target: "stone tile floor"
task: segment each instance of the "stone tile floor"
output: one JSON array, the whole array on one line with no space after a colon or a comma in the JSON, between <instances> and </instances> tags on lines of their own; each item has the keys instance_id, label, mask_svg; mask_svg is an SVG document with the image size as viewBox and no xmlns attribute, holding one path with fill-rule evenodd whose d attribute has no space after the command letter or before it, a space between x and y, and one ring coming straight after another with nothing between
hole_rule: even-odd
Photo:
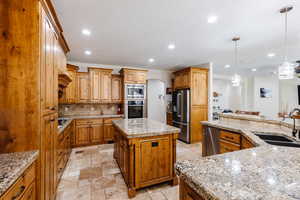
<instances>
[{"instance_id":1,"label":"stone tile floor","mask_svg":"<svg viewBox=\"0 0 300 200\"><path fill-rule=\"evenodd\" d=\"M127 192L127 188L124 182L116 161L113 158L113 144L106 144L80 148L73 149L69 160L59 185L56 200L124 200L128 199ZM179 186L175 186L173 187L167 183L163 183L143 189L137 191L137 196L131 200L179 200ZM177 148L177 160L196 159L201 157L201 143L197 144L188 144L178 141Z\"/></svg>"}]
</instances>

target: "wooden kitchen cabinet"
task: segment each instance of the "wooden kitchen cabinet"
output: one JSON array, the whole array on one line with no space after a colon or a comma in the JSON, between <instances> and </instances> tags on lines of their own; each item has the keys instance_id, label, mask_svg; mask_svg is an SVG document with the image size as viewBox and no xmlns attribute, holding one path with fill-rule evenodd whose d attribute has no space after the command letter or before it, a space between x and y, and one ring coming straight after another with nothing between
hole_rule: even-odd
<instances>
[{"instance_id":1,"label":"wooden kitchen cabinet","mask_svg":"<svg viewBox=\"0 0 300 200\"><path fill-rule=\"evenodd\" d=\"M112 79L111 75L112 71L111 69L95 68L89 67L90 83L90 91L91 97L90 95L91 102L96 103L109 103L111 100L111 79Z\"/></svg>"},{"instance_id":2,"label":"wooden kitchen cabinet","mask_svg":"<svg viewBox=\"0 0 300 200\"><path fill-rule=\"evenodd\" d=\"M90 142L90 125L78 125L80 126L76 126L75 145L77 146L88 145Z\"/></svg>"},{"instance_id":3,"label":"wooden kitchen cabinet","mask_svg":"<svg viewBox=\"0 0 300 200\"><path fill-rule=\"evenodd\" d=\"M72 82L70 83L69 84L65 90L65 102L63 103L76 103L76 74L79 68L78 66L72 65L71 64L67 64L67 69L69 74L72 79Z\"/></svg>"},{"instance_id":4,"label":"wooden kitchen cabinet","mask_svg":"<svg viewBox=\"0 0 300 200\"><path fill-rule=\"evenodd\" d=\"M76 90L77 103L88 103L90 100L90 88L89 73L83 72L77 72L76 75L77 79Z\"/></svg>"},{"instance_id":5,"label":"wooden kitchen cabinet","mask_svg":"<svg viewBox=\"0 0 300 200\"><path fill-rule=\"evenodd\" d=\"M190 115L190 133L191 143L198 142L202 140L202 125L198 122L208 120L208 68L189 67L179 71L174 72L174 86L175 90L186 89L190 89L190 99L191 104Z\"/></svg>"},{"instance_id":6,"label":"wooden kitchen cabinet","mask_svg":"<svg viewBox=\"0 0 300 200\"><path fill-rule=\"evenodd\" d=\"M171 181L173 185L179 184L173 167L176 161L176 141L178 137L178 134L174 134L150 137L132 138L126 138L126 134L121 132L115 125L114 127L114 138L115 142L114 147L114 155L124 179L124 180L128 187L128 194L129 198L134 197L136 190L144 187L167 181Z\"/></svg>"},{"instance_id":7,"label":"wooden kitchen cabinet","mask_svg":"<svg viewBox=\"0 0 300 200\"><path fill-rule=\"evenodd\" d=\"M114 130L112 122L112 120L117 120L122 118L107 118L109 119L104 119L104 141L106 142L110 142L114 141Z\"/></svg>"},{"instance_id":8,"label":"wooden kitchen cabinet","mask_svg":"<svg viewBox=\"0 0 300 200\"><path fill-rule=\"evenodd\" d=\"M111 88L111 101L114 103L121 103L123 99L122 93L123 95L122 89L123 91L122 82L122 77L119 75L112 75Z\"/></svg>"},{"instance_id":9,"label":"wooden kitchen cabinet","mask_svg":"<svg viewBox=\"0 0 300 200\"><path fill-rule=\"evenodd\" d=\"M186 180L180 179L179 194L179 200L204 200L204 198L194 191L185 181Z\"/></svg>"},{"instance_id":10,"label":"wooden kitchen cabinet","mask_svg":"<svg viewBox=\"0 0 300 200\"><path fill-rule=\"evenodd\" d=\"M243 136L242 139L241 145L241 149L246 149L255 147L255 146L250 140Z\"/></svg>"},{"instance_id":11,"label":"wooden kitchen cabinet","mask_svg":"<svg viewBox=\"0 0 300 200\"><path fill-rule=\"evenodd\" d=\"M147 71L149 70L140 70L134 69L122 68L120 72L120 73L123 78L123 82L126 84L146 84L147 78Z\"/></svg>"},{"instance_id":12,"label":"wooden kitchen cabinet","mask_svg":"<svg viewBox=\"0 0 300 200\"><path fill-rule=\"evenodd\" d=\"M36 186L36 163L33 163L32 165L28 167L25 171L10 188L7 192L4 193L2 197L0 197L1 200L36 200L36 190L35 192Z\"/></svg>"},{"instance_id":13,"label":"wooden kitchen cabinet","mask_svg":"<svg viewBox=\"0 0 300 200\"><path fill-rule=\"evenodd\" d=\"M80 146L85 146L89 145L100 144L104 143L104 140L103 119L77 119L76 121L76 125L75 130L76 128L75 135L75 143L72 145L77 147Z\"/></svg>"}]
</instances>

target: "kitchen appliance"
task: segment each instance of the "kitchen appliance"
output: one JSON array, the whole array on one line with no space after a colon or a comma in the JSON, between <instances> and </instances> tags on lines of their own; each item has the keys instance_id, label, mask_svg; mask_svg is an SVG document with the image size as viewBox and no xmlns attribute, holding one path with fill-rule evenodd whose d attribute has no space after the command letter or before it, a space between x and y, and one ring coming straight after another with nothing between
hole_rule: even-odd
<instances>
[{"instance_id":1,"label":"kitchen appliance","mask_svg":"<svg viewBox=\"0 0 300 200\"><path fill-rule=\"evenodd\" d=\"M145 99L146 97L146 85L144 84L126 84L125 87L125 98L129 100L130 99Z\"/></svg>"},{"instance_id":2,"label":"kitchen appliance","mask_svg":"<svg viewBox=\"0 0 300 200\"><path fill-rule=\"evenodd\" d=\"M173 125L181 129L181 131L179 134L179 139L187 143L190 143L190 90L188 89L184 89L182 90L178 90L174 92L173 93L172 101L173 103Z\"/></svg>"},{"instance_id":3,"label":"kitchen appliance","mask_svg":"<svg viewBox=\"0 0 300 200\"><path fill-rule=\"evenodd\" d=\"M146 115L146 111L144 103L144 100L130 100L125 102L125 117L129 119L136 118L144 118Z\"/></svg>"}]
</instances>

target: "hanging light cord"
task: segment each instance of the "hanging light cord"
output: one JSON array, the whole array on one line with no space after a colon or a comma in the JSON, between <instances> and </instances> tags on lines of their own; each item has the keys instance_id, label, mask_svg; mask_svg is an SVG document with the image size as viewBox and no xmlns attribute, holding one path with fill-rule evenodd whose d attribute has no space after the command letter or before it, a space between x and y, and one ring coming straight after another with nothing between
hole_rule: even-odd
<instances>
[{"instance_id":1,"label":"hanging light cord","mask_svg":"<svg viewBox=\"0 0 300 200\"><path fill-rule=\"evenodd\" d=\"M288 33L288 12L285 12L285 61L289 60L288 59L287 54L288 56L288 50L287 45L288 35L287 37Z\"/></svg>"},{"instance_id":2,"label":"hanging light cord","mask_svg":"<svg viewBox=\"0 0 300 200\"><path fill-rule=\"evenodd\" d=\"M237 44L237 39L235 42L235 68L236 70L238 66L237 65L238 60L237 57L237 47L238 49Z\"/></svg>"}]
</instances>

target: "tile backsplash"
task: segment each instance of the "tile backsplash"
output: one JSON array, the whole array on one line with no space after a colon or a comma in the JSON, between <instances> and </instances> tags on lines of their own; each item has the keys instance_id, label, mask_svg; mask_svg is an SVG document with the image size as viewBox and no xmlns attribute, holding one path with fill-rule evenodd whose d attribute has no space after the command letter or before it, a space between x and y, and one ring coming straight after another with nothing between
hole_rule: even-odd
<instances>
[{"instance_id":1,"label":"tile backsplash","mask_svg":"<svg viewBox=\"0 0 300 200\"><path fill-rule=\"evenodd\" d=\"M71 104L69 105L59 105L59 115L60 117L74 115L110 115L117 114L119 105L115 104Z\"/></svg>"}]
</instances>

